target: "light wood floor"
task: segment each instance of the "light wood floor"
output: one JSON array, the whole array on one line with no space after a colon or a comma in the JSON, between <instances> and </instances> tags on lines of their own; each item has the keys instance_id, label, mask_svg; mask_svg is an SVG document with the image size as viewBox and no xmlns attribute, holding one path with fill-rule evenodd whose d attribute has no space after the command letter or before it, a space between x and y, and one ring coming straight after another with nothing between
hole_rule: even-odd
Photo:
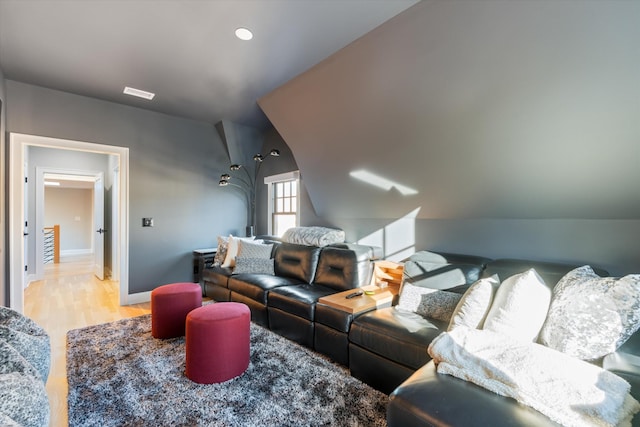
<instances>
[{"instance_id":1,"label":"light wood floor","mask_svg":"<svg viewBox=\"0 0 640 427\"><path fill-rule=\"evenodd\" d=\"M51 414L50 427L68 426L67 403L68 387L66 373L66 333L70 330L150 313L150 304L146 303L122 307L119 306L119 282L105 280L100 282L91 271L91 260L85 257L73 259L45 266L45 280L32 282L25 291L25 314L40 325L49 333L51 345L51 368L46 387L50 402Z\"/></svg>"}]
</instances>

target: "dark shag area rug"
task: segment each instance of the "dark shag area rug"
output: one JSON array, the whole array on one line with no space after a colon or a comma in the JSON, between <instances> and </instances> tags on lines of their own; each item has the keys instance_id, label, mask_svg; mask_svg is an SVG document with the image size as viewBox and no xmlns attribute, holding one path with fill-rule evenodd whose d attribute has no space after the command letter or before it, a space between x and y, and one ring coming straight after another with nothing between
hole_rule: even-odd
<instances>
[{"instance_id":1,"label":"dark shag area rug","mask_svg":"<svg viewBox=\"0 0 640 427\"><path fill-rule=\"evenodd\" d=\"M350 426L386 426L386 405L389 397L350 376L345 368L258 325L251 323L251 355L249 368L244 374L225 383L206 385L194 383L185 376L185 342L183 337L165 340L154 339L151 335L150 315L70 331L67 336L67 372L69 387L68 401L70 426Z\"/></svg>"}]
</instances>

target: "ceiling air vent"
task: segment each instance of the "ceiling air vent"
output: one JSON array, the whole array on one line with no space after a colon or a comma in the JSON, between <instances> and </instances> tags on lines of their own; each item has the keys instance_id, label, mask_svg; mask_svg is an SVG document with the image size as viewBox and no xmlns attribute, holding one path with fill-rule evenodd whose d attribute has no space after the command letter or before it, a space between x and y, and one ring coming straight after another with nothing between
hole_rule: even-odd
<instances>
[{"instance_id":1,"label":"ceiling air vent","mask_svg":"<svg viewBox=\"0 0 640 427\"><path fill-rule=\"evenodd\" d=\"M150 92L145 91L129 87L125 87L123 93L126 94L142 98L149 100L151 100L154 98L155 94Z\"/></svg>"}]
</instances>

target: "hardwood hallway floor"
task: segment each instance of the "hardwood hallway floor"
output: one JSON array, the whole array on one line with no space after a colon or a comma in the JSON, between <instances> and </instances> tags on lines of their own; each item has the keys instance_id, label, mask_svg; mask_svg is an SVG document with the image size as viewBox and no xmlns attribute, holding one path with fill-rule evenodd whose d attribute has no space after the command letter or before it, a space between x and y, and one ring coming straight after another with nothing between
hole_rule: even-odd
<instances>
[{"instance_id":1,"label":"hardwood hallway floor","mask_svg":"<svg viewBox=\"0 0 640 427\"><path fill-rule=\"evenodd\" d=\"M85 257L66 260L58 264L45 265L45 276L43 280L32 282L24 292L25 314L30 317L49 333L51 345L51 368L46 387L51 409L51 427L68 426L67 405L67 397L68 387L66 373L66 333L70 330L150 313L150 304L146 303L123 307L119 307L119 282L107 280L100 281L92 274L91 259Z\"/></svg>"}]
</instances>

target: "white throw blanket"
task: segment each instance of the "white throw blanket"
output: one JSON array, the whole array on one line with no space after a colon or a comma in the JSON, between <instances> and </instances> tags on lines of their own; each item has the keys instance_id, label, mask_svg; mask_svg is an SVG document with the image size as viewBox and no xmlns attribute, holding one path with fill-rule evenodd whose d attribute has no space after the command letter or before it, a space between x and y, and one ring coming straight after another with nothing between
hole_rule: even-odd
<instances>
[{"instance_id":1,"label":"white throw blanket","mask_svg":"<svg viewBox=\"0 0 640 427\"><path fill-rule=\"evenodd\" d=\"M595 365L582 361L536 343L519 341L511 337L490 331L460 327L436 337L427 350L436 364L438 373L447 374L472 382L498 394L512 398L539 411L557 423L567 426L606 426L629 425L634 414L640 410L640 404L629 394L630 386L624 379Z\"/></svg>"}]
</instances>

